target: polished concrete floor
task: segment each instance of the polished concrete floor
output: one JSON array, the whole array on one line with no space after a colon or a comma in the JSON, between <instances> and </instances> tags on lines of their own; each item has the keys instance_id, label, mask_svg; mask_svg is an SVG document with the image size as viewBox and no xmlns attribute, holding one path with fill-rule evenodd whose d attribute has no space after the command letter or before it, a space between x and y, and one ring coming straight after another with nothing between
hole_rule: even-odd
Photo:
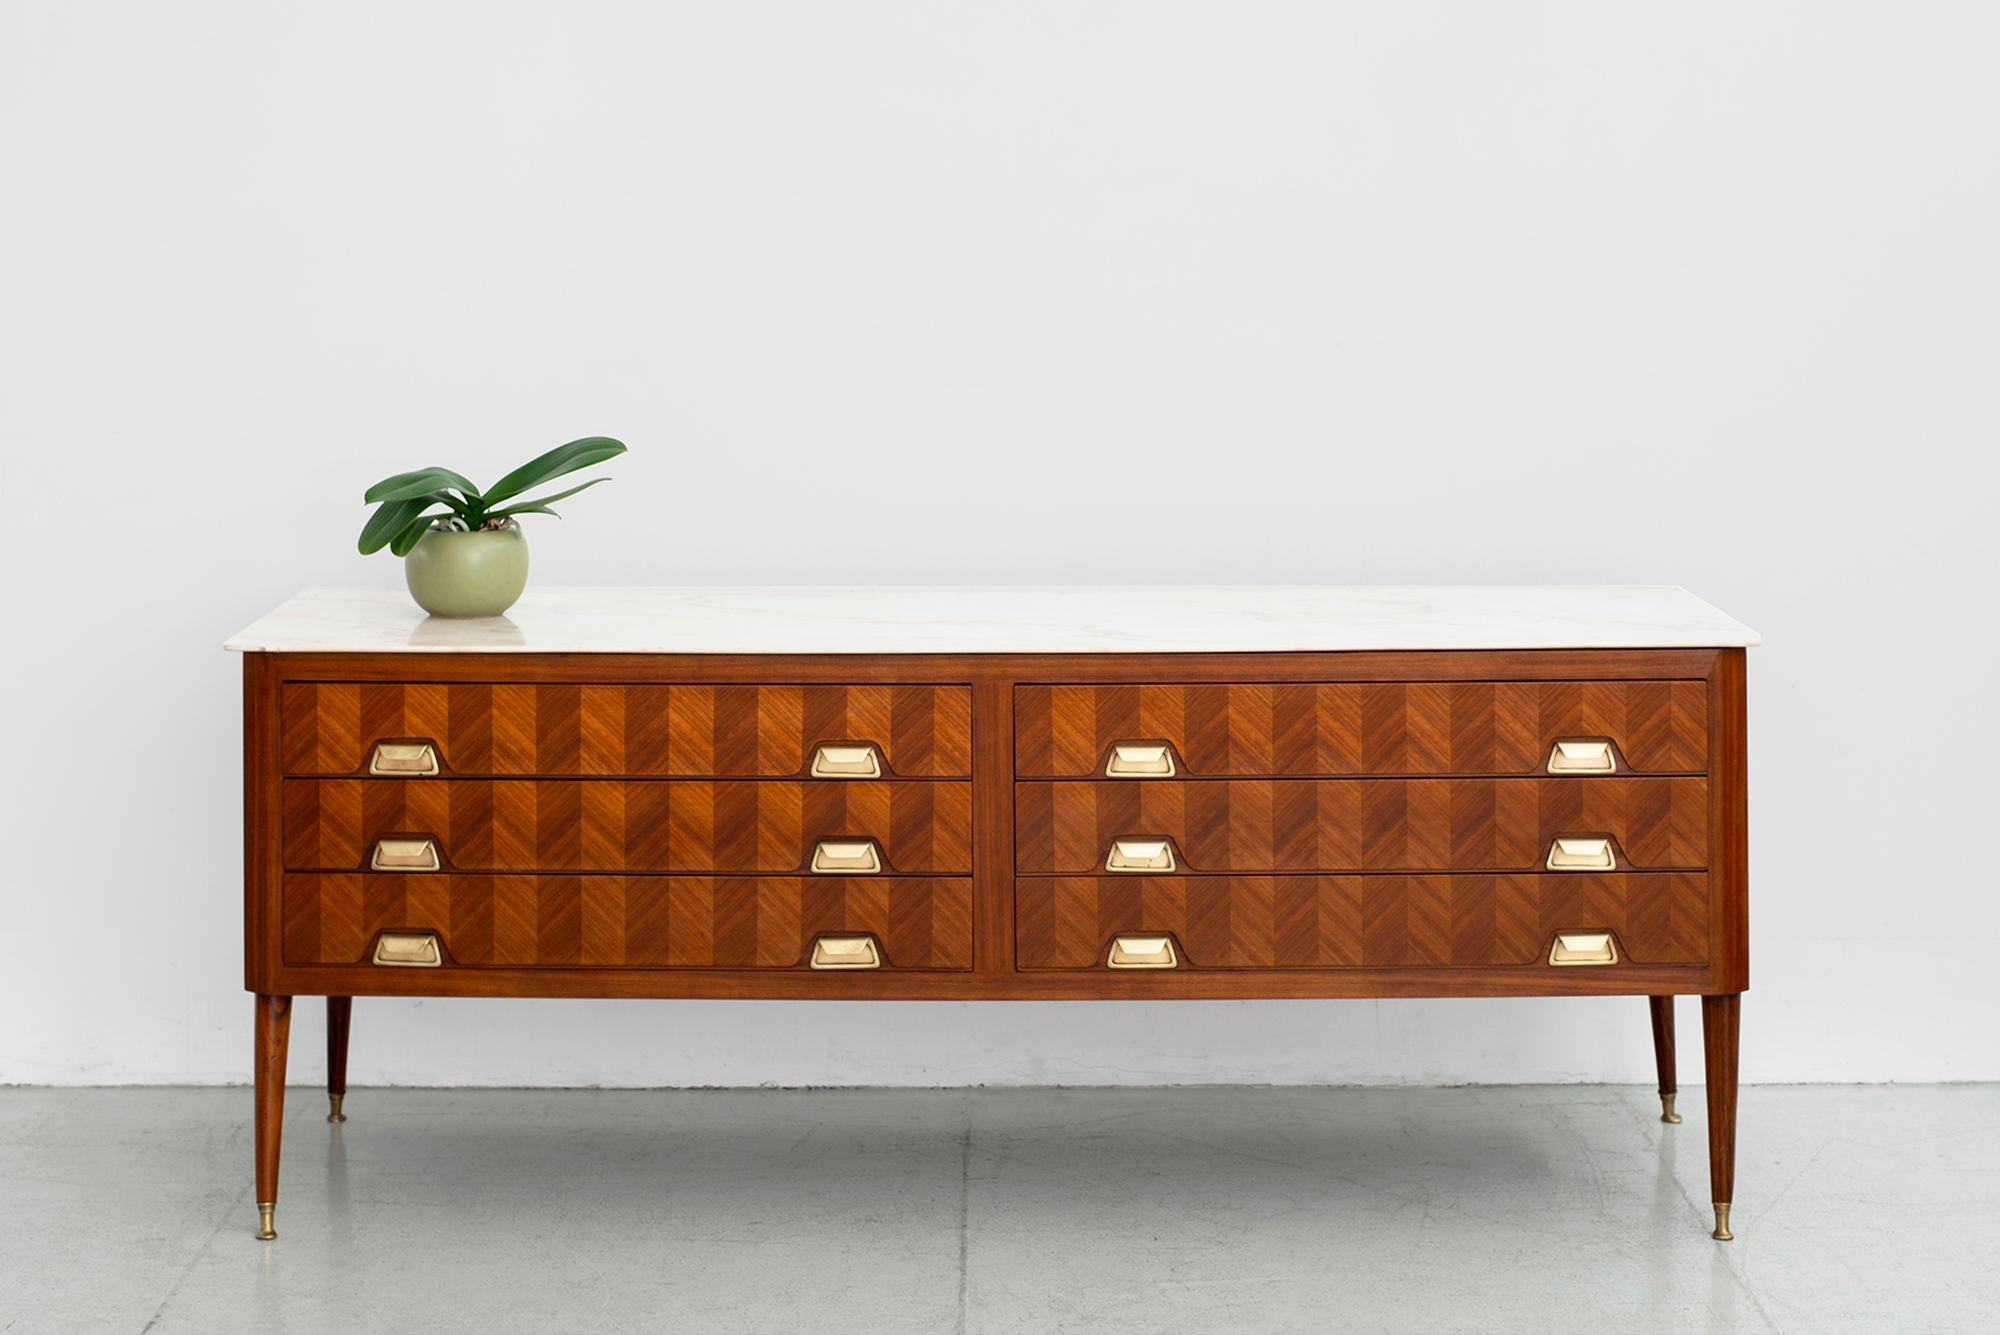
<instances>
[{"instance_id":1,"label":"polished concrete floor","mask_svg":"<svg viewBox=\"0 0 2000 1335\"><path fill-rule=\"evenodd\" d=\"M276 1243L255 1242L247 1090L0 1090L0 1332L427 1332L868 1332L1396 1332L1995 1331L2000 1321L2000 1087L1753 1087L1743 1091L1736 1243L1711 1242L1700 1089L1684 1090L1685 1124L1662 1126L1651 1091L1630 1087L678 1092L355 1090L345 1127L329 1127L317 1091L291 1091Z\"/></svg>"}]
</instances>

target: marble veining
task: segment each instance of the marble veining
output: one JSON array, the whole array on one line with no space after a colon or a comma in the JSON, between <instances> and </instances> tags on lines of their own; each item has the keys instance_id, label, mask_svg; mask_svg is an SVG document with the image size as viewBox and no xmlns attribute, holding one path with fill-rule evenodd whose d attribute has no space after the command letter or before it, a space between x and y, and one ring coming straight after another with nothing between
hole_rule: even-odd
<instances>
[{"instance_id":1,"label":"marble veining","mask_svg":"<svg viewBox=\"0 0 2000 1335\"><path fill-rule=\"evenodd\" d=\"M505 617L471 620L429 618L401 589L308 588L229 639L226 650L289 652L907 654L1200 652L1733 647L1759 644L1757 633L1677 586L1464 586L794 587L560 587L531 589Z\"/></svg>"}]
</instances>

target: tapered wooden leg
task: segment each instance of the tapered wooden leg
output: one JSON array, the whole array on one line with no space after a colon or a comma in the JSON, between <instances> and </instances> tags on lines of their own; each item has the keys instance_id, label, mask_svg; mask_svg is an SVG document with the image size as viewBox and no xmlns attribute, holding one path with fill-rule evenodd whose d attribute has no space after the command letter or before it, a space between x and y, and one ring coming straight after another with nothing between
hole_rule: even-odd
<instances>
[{"instance_id":1,"label":"tapered wooden leg","mask_svg":"<svg viewBox=\"0 0 2000 1335\"><path fill-rule=\"evenodd\" d=\"M1717 1224L1712 1235L1717 1240L1733 1240L1728 1217L1733 1196L1738 1075L1739 1027L1741 993L1702 997L1711 1184Z\"/></svg>"},{"instance_id":2,"label":"tapered wooden leg","mask_svg":"<svg viewBox=\"0 0 2000 1335\"><path fill-rule=\"evenodd\" d=\"M1661 1121L1678 1125L1684 1119L1676 1112L1677 1084L1674 1002L1673 996L1653 996L1648 998L1662 1112Z\"/></svg>"},{"instance_id":3,"label":"tapered wooden leg","mask_svg":"<svg viewBox=\"0 0 2000 1335\"><path fill-rule=\"evenodd\" d=\"M275 1239L274 1216L277 1196L284 1093L292 999L286 996L256 996L255 1051L255 1177L260 1223L258 1239Z\"/></svg>"},{"instance_id":4,"label":"tapered wooden leg","mask_svg":"<svg viewBox=\"0 0 2000 1335\"><path fill-rule=\"evenodd\" d=\"M345 1092L349 1034L353 998L329 996L327 1000L327 1087L329 1102L328 1122L339 1124L347 1120L343 1110Z\"/></svg>"}]
</instances>

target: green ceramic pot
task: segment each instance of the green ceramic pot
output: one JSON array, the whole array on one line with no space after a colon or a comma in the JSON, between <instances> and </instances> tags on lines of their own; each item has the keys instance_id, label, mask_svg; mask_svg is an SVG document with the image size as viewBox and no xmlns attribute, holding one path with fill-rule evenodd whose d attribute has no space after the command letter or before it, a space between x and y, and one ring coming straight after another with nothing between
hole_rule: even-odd
<instances>
[{"instance_id":1,"label":"green ceramic pot","mask_svg":"<svg viewBox=\"0 0 2000 1335\"><path fill-rule=\"evenodd\" d=\"M434 616L454 618L494 617L503 614L521 597L528 576L529 558L524 536L518 525L511 522L506 528L465 532L430 530L404 559L406 581L413 600Z\"/></svg>"}]
</instances>

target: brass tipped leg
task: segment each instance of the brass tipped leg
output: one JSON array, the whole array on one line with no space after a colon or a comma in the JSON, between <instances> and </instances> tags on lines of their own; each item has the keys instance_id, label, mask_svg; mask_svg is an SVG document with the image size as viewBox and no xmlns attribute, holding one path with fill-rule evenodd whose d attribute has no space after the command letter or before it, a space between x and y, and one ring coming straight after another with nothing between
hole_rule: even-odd
<instances>
[{"instance_id":1,"label":"brass tipped leg","mask_svg":"<svg viewBox=\"0 0 2000 1335\"><path fill-rule=\"evenodd\" d=\"M259 1202L258 1207L260 1223L259 1230L255 1236L260 1240L271 1240L277 1237L274 1226L275 1202Z\"/></svg>"},{"instance_id":2,"label":"brass tipped leg","mask_svg":"<svg viewBox=\"0 0 2000 1335\"><path fill-rule=\"evenodd\" d=\"M1729 1227L1730 1202L1715 1202L1714 1206L1716 1225L1711 1235L1714 1240L1729 1241L1735 1238Z\"/></svg>"},{"instance_id":3,"label":"brass tipped leg","mask_svg":"<svg viewBox=\"0 0 2000 1335\"><path fill-rule=\"evenodd\" d=\"M1660 1095L1662 1108L1661 1121L1670 1124L1679 1124L1684 1120L1675 1110L1677 1094L1669 1093L1664 1093Z\"/></svg>"},{"instance_id":4,"label":"brass tipped leg","mask_svg":"<svg viewBox=\"0 0 2000 1335\"><path fill-rule=\"evenodd\" d=\"M336 1124L344 1123L347 1119L343 1111L344 1094L329 1094L330 1110L327 1117L327 1122Z\"/></svg>"}]
</instances>

